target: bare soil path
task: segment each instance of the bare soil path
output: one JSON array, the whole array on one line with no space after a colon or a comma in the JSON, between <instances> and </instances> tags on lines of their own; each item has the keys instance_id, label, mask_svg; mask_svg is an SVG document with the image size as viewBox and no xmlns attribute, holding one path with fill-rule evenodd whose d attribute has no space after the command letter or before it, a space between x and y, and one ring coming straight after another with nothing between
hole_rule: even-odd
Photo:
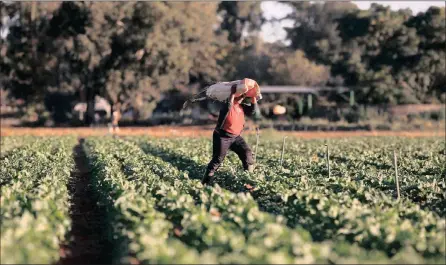
<instances>
[{"instance_id":1,"label":"bare soil path","mask_svg":"<svg viewBox=\"0 0 446 265\"><path fill-rule=\"evenodd\" d=\"M364 136L386 136L409 137L430 137L434 136L441 137L445 137L445 132L443 128L439 130L413 131L298 131L294 132L290 131L277 131L277 133L287 135L308 139L315 138L342 138ZM174 126L158 126L154 127L124 127L116 134L121 136L140 135L147 135L157 137L211 137L212 135L214 126L190 126L186 127ZM110 135L107 128L34 128L2 127L0 133L2 136L17 135L35 135L39 136L62 135L69 135L67 134L77 135L81 137ZM248 134L255 133L255 130L249 130L243 133ZM261 130L262 133L268 130Z\"/></svg>"},{"instance_id":2,"label":"bare soil path","mask_svg":"<svg viewBox=\"0 0 446 265\"><path fill-rule=\"evenodd\" d=\"M66 245L61 246L60 252L61 258L58 264L111 264L109 249L109 241L105 234L106 230L105 221L105 213L98 203L97 196L93 190L88 162L86 155L82 147L83 139L79 139L79 143L75 147L73 151L75 162L75 168L72 172L68 187L71 198L70 216L72 220L72 227L68 237L69 240Z\"/></svg>"}]
</instances>

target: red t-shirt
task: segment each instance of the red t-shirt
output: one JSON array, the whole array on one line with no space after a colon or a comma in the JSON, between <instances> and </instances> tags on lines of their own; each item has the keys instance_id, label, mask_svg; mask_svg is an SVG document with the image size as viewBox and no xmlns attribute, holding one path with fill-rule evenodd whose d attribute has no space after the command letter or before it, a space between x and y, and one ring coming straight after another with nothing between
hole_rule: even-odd
<instances>
[{"instance_id":1,"label":"red t-shirt","mask_svg":"<svg viewBox=\"0 0 446 265\"><path fill-rule=\"evenodd\" d=\"M223 130L229 133L236 135L240 135L243 129L245 121L245 117L244 112L242 107L238 102L234 102L230 109L229 110L225 121L223 126Z\"/></svg>"}]
</instances>

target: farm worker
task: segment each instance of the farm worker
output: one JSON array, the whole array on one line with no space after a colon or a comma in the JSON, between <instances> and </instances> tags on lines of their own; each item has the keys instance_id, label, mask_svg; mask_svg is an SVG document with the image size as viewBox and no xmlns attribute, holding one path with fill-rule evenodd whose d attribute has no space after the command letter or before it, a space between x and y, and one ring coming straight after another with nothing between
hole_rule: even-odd
<instances>
[{"instance_id":1,"label":"farm worker","mask_svg":"<svg viewBox=\"0 0 446 265\"><path fill-rule=\"evenodd\" d=\"M215 172L220 166L227 154L228 150L234 151L238 156L242 162L244 169L250 172L254 171L254 164L252 151L246 142L241 136L241 133L244 127L245 121L245 115L250 116L254 114L257 106L256 93L255 89L250 90L241 96L235 97L236 89L236 85L231 86L231 94L220 111L216 127L213 133L213 153L212 158L208 165L205 173L202 179L202 184L212 184ZM251 98L251 105L241 104L245 97Z\"/></svg>"},{"instance_id":2,"label":"farm worker","mask_svg":"<svg viewBox=\"0 0 446 265\"><path fill-rule=\"evenodd\" d=\"M119 132L119 129L118 125L120 118L121 120L120 103L117 103L117 104L113 106L112 117L112 128L113 132Z\"/></svg>"}]
</instances>

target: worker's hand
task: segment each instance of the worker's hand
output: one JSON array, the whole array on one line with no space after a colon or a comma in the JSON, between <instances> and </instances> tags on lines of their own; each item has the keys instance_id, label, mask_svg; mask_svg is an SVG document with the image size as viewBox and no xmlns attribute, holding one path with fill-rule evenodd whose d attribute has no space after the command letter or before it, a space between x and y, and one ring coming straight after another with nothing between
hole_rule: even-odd
<instances>
[{"instance_id":1,"label":"worker's hand","mask_svg":"<svg viewBox=\"0 0 446 265\"><path fill-rule=\"evenodd\" d=\"M257 102L257 98L256 97L252 97L251 102L253 103L251 104L256 104Z\"/></svg>"},{"instance_id":2,"label":"worker's hand","mask_svg":"<svg viewBox=\"0 0 446 265\"><path fill-rule=\"evenodd\" d=\"M236 93L237 86L235 83L233 86L232 84L231 91L231 95Z\"/></svg>"}]
</instances>

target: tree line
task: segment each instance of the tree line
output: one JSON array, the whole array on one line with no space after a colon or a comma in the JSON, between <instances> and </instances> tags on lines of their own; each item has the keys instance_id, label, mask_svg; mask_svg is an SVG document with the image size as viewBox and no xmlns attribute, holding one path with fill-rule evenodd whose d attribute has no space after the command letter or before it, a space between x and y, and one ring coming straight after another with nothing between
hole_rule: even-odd
<instances>
[{"instance_id":1,"label":"tree line","mask_svg":"<svg viewBox=\"0 0 446 265\"><path fill-rule=\"evenodd\" d=\"M254 79L261 85L347 86L355 91L355 99L362 104L382 104L435 103L446 101L445 52L445 8L431 7L425 12L414 14L409 10L392 11L387 7L374 4L367 10L360 10L353 3L343 2L312 3L306 2L283 2L292 7L292 12L285 18L293 20L293 26L286 28L288 42L264 43L259 35L261 26L268 21L263 17L259 2L14 2L9 4L0 3L3 30L0 48L0 88L12 98L22 98L28 104L45 103L46 108L67 113L73 102L88 102L85 122L91 123L95 95L100 95L113 104L119 104L134 111L135 119L151 114L164 97L177 93L187 95L197 92L206 85L219 81L233 80L246 77ZM61 94L70 104L60 104ZM331 100L339 101L338 95L332 95Z\"/></svg>"}]
</instances>

